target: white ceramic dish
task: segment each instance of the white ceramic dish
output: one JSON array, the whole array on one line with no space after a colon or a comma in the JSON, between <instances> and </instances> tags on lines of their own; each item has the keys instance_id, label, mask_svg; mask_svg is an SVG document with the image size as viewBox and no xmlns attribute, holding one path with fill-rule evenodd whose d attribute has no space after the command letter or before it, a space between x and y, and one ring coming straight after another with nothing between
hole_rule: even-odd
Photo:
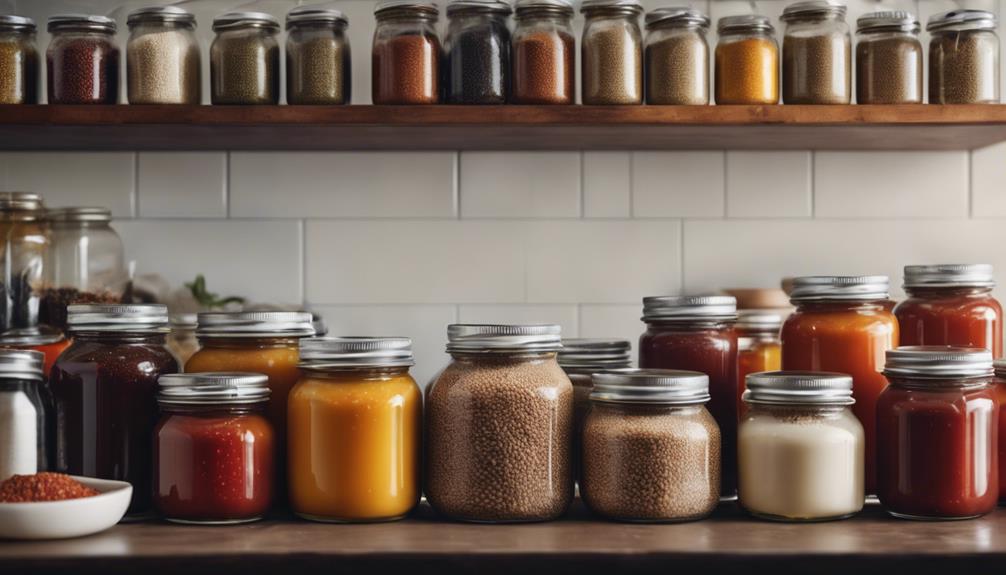
<instances>
[{"instance_id":1,"label":"white ceramic dish","mask_svg":"<svg viewBox=\"0 0 1006 575\"><path fill-rule=\"evenodd\" d=\"M72 538L101 532L117 524L126 513L132 494L132 486L127 482L72 476L75 480L100 492L97 496L59 501L12 503L0 503L0 539L14 539L31 540Z\"/></svg>"}]
</instances>

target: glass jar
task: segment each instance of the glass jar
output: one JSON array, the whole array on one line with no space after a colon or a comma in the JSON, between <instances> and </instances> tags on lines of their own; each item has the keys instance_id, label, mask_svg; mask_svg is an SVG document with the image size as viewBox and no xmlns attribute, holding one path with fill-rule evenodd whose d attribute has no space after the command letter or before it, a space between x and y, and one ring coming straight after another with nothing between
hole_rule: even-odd
<instances>
[{"instance_id":1,"label":"glass jar","mask_svg":"<svg viewBox=\"0 0 1006 575\"><path fill-rule=\"evenodd\" d=\"M374 104L437 104L440 100L440 75L441 43L436 28L439 12L435 4L428 2L405 0L384 0L375 7L376 24L372 50L372 100Z\"/></svg>"},{"instance_id":2,"label":"glass jar","mask_svg":"<svg viewBox=\"0 0 1006 575\"><path fill-rule=\"evenodd\" d=\"M981 516L995 509L999 495L998 476L998 423L1000 406L991 382L993 374L992 354L987 350L941 346L914 346L888 351L884 373L890 384L880 397L877 405L878 471L878 494L880 501L893 516L909 519L965 519Z\"/></svg>"},{"instance_id":3,"label":"glass jar","mask_svg":"<svg viewBox=\"0 0 1006 575\"><path fill-rule=\"evenodd\" d=\"M216 17L213 22L213 30L217 35L210 48L211 86L211 100L213 104L275 105L279 103L280 85L280 50L277 38L280 24L271 15L260 12L231 12Z\"/></svg>"},{"instance_id":4,"label":"glass jar","mask_svg":"<svg viewBox=\"0 0 1006 575\"><path fill-rule=\"evenodd\" d=\"M133 487L132 498L127 514L133 516L148 515L152 510L151 496L153 492L151 440L158 419L157 396L157 380L162 375L178 372L178 364L164 346L164 338L168 330L167 307L157 304L115 305L109 304L69 305L67 322L74 342L58 357L50 375L49 386L53 398L55 419L55 470L64 473L130 482Z\"/></svg>"},{"instance_id":5,"label":"glass jar","mask_svg":"<svg viewBox=\"0 0 1006 575\"><path fill-rule=\"evenodd\" d=\"M863 427L850 408L854 404L852 376L834 373L773 371L749 375L744 399L749 407L739 426L739 494L741 506L756 517L780 521L825 521L851 517L862 509L865 501L864 480L865 436Z\"/></svg>"},{"instance_id":6,"label":"glass jar","mask_svg":"<svg viewBox=\"0 0 1006 575\"><path fill-rule=\"evenodd\" d=\"M582 86L581 102L586 105L628 105L641 104L643 100L643 41L638 19L644 10L636 0L584 0L581 6L581 12L585 17L581 46Z\"/></svg>"},{"instance_id":7,"label":"glass jar","mask_svg":"<svg viewBox=\"0 0 1006 575\"><path fill-rule=\"evenodd\" d=\"M408 371L414 363L410 339L397 337L365 338L340 337L304 340L301 350L301 377L289 396L289 471L291 507L297 515L310 520L332 522L371 522L395 520L404 517L418 504L420 493L422 434L422 392Z\"/></svg>"},{"instance_id":8,"label":"glass jar","mask_svg":"<svg viewBox=\"0 0 1006 575\"><path fill-rule=\"evenodd\" d=\"M679 105L707 105L709 101L709 49L706 37L710 19L699 11L688 8L672 7L653 10L645 16L646 29L645 54L646 102L650 104Z\"/></svg>"},{"instance_id":9,"label":"glass jar","mask_svg":"<svg viewBox=\"0 0 1006 575\"><path fill-rule=\"evenodd\" d=\"M918 37L921 25L911 13L900 11L870 13L857 20L856 70L857 104L906 104L923 102L923 49Z\"/></svg>"},{"instance_id":10,"label":"glass jar","mask_svg":"<svg viewBox=\"0 0 1006 575\"><path fill-rule=\"evenodd\" d=\"M104 208L74 207L49 210L46 214L51 236L46 277L46 287L41 296L40 321L62 330L66 329L67 305L77 303L121 303L128 283L128 272L125 265L123 244L117 233L110 227L111 217L110 211Z\"/></svg>"},{"instance_id":11,"label":"glass jar","mask_svg":"<svg viewBox=\"0 0 1006 575\"><path fill-rule=\"evenodd\" d=\"M43 366L44 355L39 352L22 350L6 350L0 350L0 482L14 475L31 475L48 469L47 460L46 414L40 387L44 385Z\"/></svg>"},{"instance_id":12,"label":"glass jar","mask_svg":"<svg viewBox=\"0 0 1006 575\"><path fill-rule=\"evenodd\" d=\"M925 29L931 34L929 49L929 104L966 104L981 103L998 104L1000 100L999 61L1000 56L999 39L996 31L997 19L993 13L981 10L956 10L932 16Z\"/></svg>"},{"instance_id":13,"label":"glass jar","mask_svg":"<svg viewBox=\"0 0 1006 575\"><path fill-rule=\"evenodd\" d=\"M512 51L513 65L511 101L515 104L540 105L562 105L575 103L575 43L571 21L573 14L572 5L566 0L518 0L515 9L515 27L512 37Z\"/></svg>"},{"instance_id":14,"label":"glass jar","mask_svg":"<svg viewBox=\"0 0 1006 575\"><path fill-rule=\"evenodd\" d=\"M42 371L43 375L47 377L60 354L72 343L64 336L63 332L48 326L41 325L37 327L9 330L0 335L0 348L37 351L43 354L44 360Z\"/></svg>"},{"instance_id":15,"label":"glass jar","mask_svg":"<svg viewBox=\"0 0 1006 575\"><path fill-rule=\"evenodd\" d=\"M435 511L451 519L488 523L554 520L566 511L573 497L572 454L573 388L555 358L560 346L560 328L556 325L458 325L448 326L448 351L453 359L426 391L425 495Z\"/></svg>"},{"instance_id":16,"label":"glass jar","mask_svg":"<svg viewBox=\"0 0 1006 575\"><path fill-rule=\"evenodd\" d=\"M195 34L196 20L192 14L176 6L156 6L138 9L130 13L127 20L130 33L126 51L127 67L127 96L130 104L181 104L198 105L201 99L201 61L199 44Z\"/></svg>"},{"instance_id":17,"label":"glass jar","mask_svg":"<svg viewBox=\"0 0 1006 575\"><path fill-rule=\"evenodd\" d=\"M742 418L747 409L746 404L742 399L746 386L746 379L749 374L781 370L782 363L782 349L780 334L784 316L778 312L770 310L739 310L736 326L738 337L738 413Z\"/></svg>"},{"instance_id":18,"label":"glass jar","mask_svg":"<svg viewBox=\"0 0 1006 575\"><path fill-rule=\"evenodd\" d=\"M851 33L845 20L846 6L835 0L806 0L789 5L784 10L781 20L786 24L783 45L783 103L788 104L850 104L852 93Z\"/></svg>"},{"instance_id":19,"label":"glass jar","mask_svg":"<svg viewBox=\"0 0 1006 575\"><path fill-rule=\"evenodd\" d=\"M720 429L703 404L709 401L709 379L705 374L689 371L619 369L593 374L594 388L590 396L591 407L584 424L581 493L586 504L594 512L607 518L636 522L676 522L700 519L710 514L720 500Z\"/></svg>"},{"instance_id":20,"label":"glass jar","mask_svg":"<svg viewBox=\"0 0 1006 575\"><path fill-rule=\"evenodd\" d=\"M718 23L718 40L715 53L715 98L718 105L770 105L779 103L779 49L775 37L775 30L769 18L761 15L741 15L721 18Z\"/></svg>"},{"instance_id":21,"label":"glass jar","mask_svg":"<svg viewBox=\"0 0 1006 575\"><path fill-rule=\"evenodd\" d=\"M350 42L347 35L348 19L340 10L315 6L300 6L287 13L286 67L287 103L294 105L338 105L350 103L352 74Z\"/></svg>"},{"instance_id":22,"label":"glass jar","mask_svg":"<svg viewBox=\"0 0 1006 575\"><path fill-rule=\"evenodd\" d=\"M197 324L197 314L191 313L183 314L171 314L170 319L170 331L166 341L166 347L183 367L191 357L201 348L196 334Z\"/></svg>"},{"instance_id":23,"label":"glass jar","mask_svg":"<svg viewBox=\"0 0 1006 575\"><path fill-rule=\"evenodd\" d=\"M103 16L91 16L75 14L63 14L49 17L47 26L51 39L47 50L48 104L114 104L118 103L119 81L119 50L115 41L116 21Z\"/></svg>"},{"instance_id":24,"label":"glass jar","mask_svg":"<svg viewBox=\"0 0 1006 575\"><path fill-rule=\"evenodd\" d=\"M0 104L38 104L38 53L36 47L36 25L32 19L20 16L8 15L0 15Z\"/></svg>"},{"instance_id":25,"label":"glass jar","mask_svg":"<svg viewBox=\"0 0 1006 575\"><path fill-rule=\"evenodd\" d=\"M1000 479L999 486L999 505L1006 503L1006 452L1006 417L1006 360L999 359L994 361L995 380L993 389L999 403L998 422L998 475Z\"/></svg>"},{"instance_id":26,"label":"glass jar","mask_svg":"<svg viewBox=\"0 0 1006 575\"><path fill-rule=\"evenodd\" d=\"M865 490L868 495L876 494L876 401L888 383L882 374L886 351L898 347L899 337L898 321L891 311L893 305L888 296L889 280L886 276L810 276L796 278L790 297L797 310L784 322L781 335L782 345L782 369L789 371L835 372L852 375L853 381L854 413L863 425L865 433Z\"/></svg>"},{"instance_id":27,"label":"glass jar","mask_svg":"<svg viewBox=\"0 0 1006 575\"><path fill-rule=\"evenodd\" d=\"M700 296L646 297L643 301L643 320L648 328L639 341L640 367L650 369L670 369L694 371L708 374L711 399L708 406L720 429L722 440L721 485L723 499L732 499L736 494L736 462L738 344L737 335L734 325L736 318L736 299L730 296Z\"/></svg>"},{"instance_id":28,"label":"glass jar","mask_svg":"<svg viewBox=\"0 0 1006 575\"><path fill-rule=\"evenodd\" d=\"M448 30L445 38L446 72L446 101L452 104L504 104L509 99L511 64L511 38L508 26L508 18L512 11L508 3L500 0L454 0L447 6Z\"/></svg>"},{"instance_id":29,"label":"glass jar","mask_svg":"<svg viewBox=\"0 0 1006 575\"><path fill-rule=\"evenodd\" d=\"M3 284L0 288L3 294L0 304L1 331L38 327L40 298L44 286L50 240L45 221L45 211L41 196L33 193L19 192L0 192L0 266Z\"/></svg>"}]
</instances>

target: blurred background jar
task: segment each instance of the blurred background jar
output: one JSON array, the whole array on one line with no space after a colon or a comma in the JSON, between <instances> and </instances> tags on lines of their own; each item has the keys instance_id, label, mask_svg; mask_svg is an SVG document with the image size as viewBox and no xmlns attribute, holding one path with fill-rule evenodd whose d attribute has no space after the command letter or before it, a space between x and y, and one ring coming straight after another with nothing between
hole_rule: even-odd
<instances>
[{"instance_id":1,"label":"blurred background jar","mask_svg":"<svg viewBox=\"0 0 1006 575\"><path fill-rule=\"evenodd\" d=\"M231 12L214 18L213 27L216 37L210 49L211 83L211 99L213 104L278 104L280 89L280 49L277 39L279 24L271 15L260 12Z\"/></svg>"},{"instance_id":2,"label":"blurred background jar","mask_svg":"<svg viewBox=\"0 0 1006 575\"><path fill-rule=\"evenodd\" d=\"M738 339L738 412L742 417L746 410L746 405L742 399L746 386L746 377L753 373L781 370L782 360L782 346L780 336L783 320L783 313L771 310L739 310L736 328Z\"/></svg>"},{"instance_id":3,"label":"blurred background jar","mask_svg":"<svg viewBox=\"0 0 1006 575\"><path fill-rule=\"evenodd\" d=\"M301 6L290 11L286 18L287 39L286 44L286 79L288 104L300 105L349 104L351 97L351 55L349 39L346 33L349 19L339 10L314 6Z\"/></svg>"},{"instance_id":4,"label":"blurred background jar","mask_svg":"<svg viewBox=\"0 0 1006 575\"><path fill-rule=\"evenodd\" d=\"M0 15L0 104L37 104L38 88L38 55L36 45L36 24L29 18L11 15Z\"/></svg>"},{"instance_id":5,"label":"blurred background jar","mask_svg":"<svg viewBox=\"0 0 1006 575\"><path fill-rule=\"evenodd\" d=\"M201 96L201 67L199 43L195 35L196 23L194 15L176 6L156 6L136 10L130 13L127 20L130 32L126 50L127 66L127 96L130 104L199 104Z\"/></svg>"},{"instance_id":6,"label":"blurred background jar","mask_svg":"<svg viewBox=\"0 0 1006 575\"><path fill-rule=\"evenodd\" d=\"M646 103L651 104L674 105L705 105L709 103L709 49L706 37L709 25L709 18L696 9L672 7L655 9L645 16L647 34L645 43L646 83Z\"/></svg>"},{"instance_id":7,"label":"blurred background jar","mask_svg":"<svg viewBox=\"0 0 1006 575\"><path fill-rule=\"evenodd\" d=\"M783 103L788 104L850 104L852 95L852 81L851 38L850 29L845 20L846 6L835 0L807 0L789 5L784 10L781 19L786 24L783 46Z\"/></svg>"},{"instance_id":8,"label":"blurred background jar","mask_svg":"<svg viewBox=\"0 0 1006 575\"><path fill-rule=\"evenodd\" d=\"M929 104L999 103L1000 98L999 69L1000 50L998 36L996 32L997 18L993 13L981 10L956 10L932 16L925 27L931 36L929 51Z\"/></svg>"},{"instance_id":9,"label":"blurred background jar","mask_svg":"<svg viewBox=\"0 0 1006 575\"><path fill-rule=\"evenodd\" d=\"M779 49L774 35L775 31L769 18L761 15L740 15L721 18L718 23L718 40L715 52L715 100L718 105L766 105L777 104L779 100Z\"/></svg>"},{"instance_id":10,"label":"blurred background jar","mask_svg":"<svg viewBox=\"0 0 1006 575\"><path fill-rule=\"evenodd\" d=\"M180 313L170 315L169 324L171 330L166 339L166 346L182 367L187 363L188 359L201 348L196 334L197 324L197 313Z\"/></svg>"},{"instance_id":11,"label":"blurred background jar","mask_svg":"<svg viewBox=\"0 0 1006 575\"><path fill-rule=\"evenodd\" d=\"M1 192L0 200L0 267L3 271L1 291L3 295L0 312L0 331L36 327L39 322L39 307L45 279L46 264L50 240L45 220L45 212L41 195L25 192Z\"/></svg>"},{"instance_id":12,"label":"blurred background jar","mask_svg":"<svg viewBox=\"0 0 1006 575\"><path fill-rule=\"evenodd\" d=\"M920 24L911 13L898 11L872 13L857 19L856 71L857 104L902 104L923 102L923 49L918 37Z\"/></svg>"}]
</instances>

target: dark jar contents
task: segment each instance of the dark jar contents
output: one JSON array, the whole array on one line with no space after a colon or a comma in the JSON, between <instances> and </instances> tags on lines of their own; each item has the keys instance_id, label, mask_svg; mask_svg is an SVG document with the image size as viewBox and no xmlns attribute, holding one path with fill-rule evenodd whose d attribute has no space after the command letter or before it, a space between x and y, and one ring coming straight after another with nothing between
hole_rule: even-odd
<instances>
[{"instance_id":1,"label":"dark jar contents","mask_svg":"<svg viewBox=\"0 0 1006 575\"><path fill-rule=\"evenodd\" d=\"M852 96L852 79L851 36L849 27L845 21L846 7L834 0L809 0L789 5L785 8L781 19L786 25L783 46L782 70L783 102L787 104L850 104Z\"/></svg>"},{"instance_id":2,"label":"dark jar contents","mask_svg":"<svg viewBox=\"0 0 1006 575\"><path fill-rule=\"evenodd\" d=\"M447 102L453 104L503 104L508 100L510 88L511 60L511 38L507 21L511 11L509 4L501 1L471 0L456 0L446 7L449 23L445 43L447 83Z\"/></svg>"},{"instance_id":3,"label":"dark jar contents","mask_svg":"<svg viewBox=\"0 0 1006 575\"><path fill-rule=\"evenodd\" d=\"M10 15L0 15L0 104L38 104L38 53L36 47L36 24L29 18Z\"/></svg>"},{"instance_id":4,"label":"dark jar contents","mask_svg":"<svg viewBox=\"0 0 1006 575\"><path fill-rule=\"evenodd\" d=\"M515 28L512 36L513 68L511 102L517 104L558 105L573 104L575 99L575 43L571 22L573 11L571 4L565 0L518 0L515 11Z\"/></svg>"},{"instance_id":5,"label":"dark jar contents","mask_svg":"<svg viewBox=\"0 0 1006 575\"><path fill-rule=\"evenodd\" d=\"M279 31L279 23L269 14L258 12L232 12L214 18L213 29L217 36L210 47L211 82L211 99L213 104L275 105L279 103L280 85L280 48L276 37Z\"/></svg>"},{"instance_id":6,"label":"dark jar contents","mask_svg":"<svg viewBox=\"0 0 1006 575\"><path fill-rule=\"evenodd\" d=\"M287 103L295 105L349 104L351 97L351 51L347 34L348 20L341 11L313 6L303 6L291 10L287 16L286 67Z\"/></svg>"},{"instance_id":7,"label":"dark jar contents","mask_svg":"<svg viewBox=\"0 0 1006 575\"><path fill-rule=\"evenodd\" d=\"M407 0L386 0L375 7L376 25L372 49L372 100L374 104L435 104L440 102L440 83L442 48L436 28L439 12L435 4L423 2L411 2Z\"/></svg>"},{"instance_id":8,"label":"dark jar contents","mask_svg":"<svg viewBox=\"0 0 1006 575\"><path fill-rule=\"evenodd\" d=\"M923 49L918 37L920 26L914 16L906 12L874 12L857 20L856 70L857 104L906 104L923 102Z\"/></svg>"},{"instance_id":9,"label":"dark jar contents","mask_svg":"<svg viewBox=\"0 0 1006 575\"><path fill-rule=\"evenodd\" d=\"M931 35L929 50L929 104L973 104L977 103L998 104L1000 100L1000 54L999 39L996 32L997 20L993 13L980 10L956 10L932 16L926 28Z\"/></svg>"},{"instance_id":10,"label":"dark jar contents","mask_svg":"<svg viewBox=\"0 0 1006 575\"><path fill-rule=\"evenodd\" d=\"M634 105L643 103L644 91L643 39L638 19L644 8L633 0L585 0L580 7L585 19L581 44L581 62L582 72L581 101L587 105Z\"/></svg>"},{"instance_id":11,"label":"dark jar contents","mask_svg":"<svg viewBox=\"0 0 1006 575\"><path fill-rule=\"evenodd\" d=\"M994 363L995 378L994 387L994 392L999 402L998 423L998 475L1000 479L999 486L999 504L1003 505L1006 501L1006 465L1006 443L1006 360L998 359Z\"/></svg>"},{"instance_id":12,"label":"dark jar contents","mask_svg":"<svg viewBox=\"0 0 1006 575\"><path fill-rule=\"evenodd\" d=\"M52 37L47 50L48 104L114 104L118 102L120 53L115 41L116 23L109 18L102 16L59 15L48 18L48 29Z\"/></svg>"},{"instance_id":13,"label":"dark jar contents","mask_svg":"<svg viewBox=\"0 0 1006 575\"><path fill-rule=\"evenodd\" d=\"M650 12L645 16L646 27L645 56L646 100L647 104L674 105L707 105L709 101L709 48L706 38L709 25L709 18L697 10L682 8L660 8Z\"/></svg>"}]
</instances>

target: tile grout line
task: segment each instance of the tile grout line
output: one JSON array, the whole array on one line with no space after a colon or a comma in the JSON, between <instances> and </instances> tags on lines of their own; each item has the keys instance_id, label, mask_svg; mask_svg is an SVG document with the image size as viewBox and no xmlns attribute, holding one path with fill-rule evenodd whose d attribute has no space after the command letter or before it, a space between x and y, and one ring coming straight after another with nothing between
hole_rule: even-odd
<instances>
[{"instance_id":1,"label":"tile grout line","mask_svg":"<svg viewBox=\"0 0 1006 575\"><path fill-rule=\"evenodd\" d=\"M629 172L628 176L629 184L629 206L628 217L630 220L635 218L634 201L635 194L634 177L634 166L635 152L631 151L628 152L629 158Z\"/></svg>"},{"instance_id":2,"label":"tile grout line","mask_svg":"<svg viewBox=\"0 0 1006 575\"><path fill-rule=\"evenodd\" d=\"M308 306L307 296L307 285L308 281L307 266L307 255L306 251L307 241L307 220L299 220L300 227L299 242L301 270L300 269L301 281L300 292L301 306Z\"/></svg>"},{"instance_id":3,"label":"tile grout line","mask_svg":"<svg viewBox=\"0 0 1006 575\"><path fill-rule=\"evenodd\" d=\"M453 187L452 198L455 212L454 219L462 219L461 208L461 151L458 150L454 152L453 181Z\"/></svg>"},{"instance_id":4,"label":"tile grout line","mask_svg":"<svg viewBox=\"0 0 1006 575\"><path fill-rule=\"evenodd\" d=\"M816 208L816 172L815 174L816 166L816 150L810 150L810 168L809 172L810 178L810 217L812 220L817 219Z\"/></svg>"},{"instance_id":5,"label":"tile grout line","mask_svg":"<svg viewBox=\"0 0 1006 575\"><path fill-rule=\"evenodd\" d=\"M135 219L139 219L140 215L140 180L139 151L133 151L133 168L134 172L133 177L133 189L131 195L131 218Z\"/></svg>"},{"instance_id":6,"label":"tile grout line","mask_svg":"<svg viewBox=\"0 0 1006 575\"><path fill-rule=\"evenodd\" d=\"M686 239L685 234L685 228L686 220L683 218L679 220L679 283L678 290L679 294L684 292L685 286L685 253L686 255L685 243Z\"/></svg>"},{"instance_id":7,"label":"tile grout line","mask_svg":"<svg viewBox=\"0 0 1006 575\"><path fill-rule=\"evenodd\" d=\"M580 149L579 154L579 219L585 219L585 151Z\"/></svg>"},{"instance_id":8,"label":"tile grout line","mask_svg":"<svg viewBox=\"0 0 1006 575\"><path fill-rule=\"evenodd\" d=\"M231 151L227 150L225 153L225 163L224 188L225 218L231 219L231 184L232 180L231 171Z\"/></svg>"},{"instance_id":9,"label":"tile grout line","mask_svg":"<svg viewBox=\"0 0 1006 575\"><path fill-rule=\"evenodd\" d=\"M966 187L967 191L967 213L969 219L975 219L974 206L973 158L974 150L968 150L967 155L967 174L966 172L967 183Z\"/></svg>"}]
</instances>

